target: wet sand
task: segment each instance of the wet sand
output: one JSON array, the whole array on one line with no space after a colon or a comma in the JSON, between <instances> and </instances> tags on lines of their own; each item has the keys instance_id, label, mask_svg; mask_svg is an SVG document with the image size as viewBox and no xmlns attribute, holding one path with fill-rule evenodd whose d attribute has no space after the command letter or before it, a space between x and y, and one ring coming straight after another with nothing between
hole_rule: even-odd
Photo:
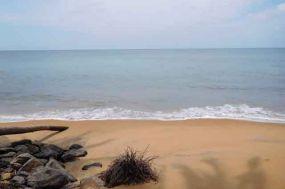
<instances>
[{"instance_id":1,"label":"wet sand","mask_svg":"<svg viewBox=\"0 0 285 189\"><path fill-rule=\"evenodd\" d=\"M97 121L55 121L51 120L22 122L14 123L0 123L0 127L5 126L61 125L65 125L70 127L68 130L61 133L56 133L48 131L42 131L26 134L6 136L0 136L0 144L26 138L38 140L54 143L64 147L74 143L85 145L89 155L74 163L68 164L67 168L71 171L80 179L100 172L105 169L114 158L128 147L132 147L143 152L148 146L148 154L158 156L158 158L153 163L160 175L159 183L153 183L136 186L117 188L156 189L171 189L175 188L190 189L285 189L285 124L259 123L255 122L231 120L205 120L169 121L137 121L131 120ZM93 168L87 171L82 171L81 168L84 164L95 161L103 162L103 168Z\"/></svg>"}]
</instances>

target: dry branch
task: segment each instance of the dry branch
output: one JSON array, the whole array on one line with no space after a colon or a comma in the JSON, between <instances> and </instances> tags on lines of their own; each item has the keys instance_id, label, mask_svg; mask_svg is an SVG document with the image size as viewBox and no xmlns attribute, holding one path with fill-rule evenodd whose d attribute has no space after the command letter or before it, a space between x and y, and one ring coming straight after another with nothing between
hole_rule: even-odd
<instances>
[{"instance_id":1,"label":"dry branch","mask_svg":"<svg viewBox=\"0 0 285 189\"><path fill-rule=\"evenodd\" d=\"M65 126L33 126L31 127L0 127L0 136L2 135L6 135L19 134L33 132L45 130L56 131L60 132L64 131L69 128Z\"/></svg>"}]
</instances>

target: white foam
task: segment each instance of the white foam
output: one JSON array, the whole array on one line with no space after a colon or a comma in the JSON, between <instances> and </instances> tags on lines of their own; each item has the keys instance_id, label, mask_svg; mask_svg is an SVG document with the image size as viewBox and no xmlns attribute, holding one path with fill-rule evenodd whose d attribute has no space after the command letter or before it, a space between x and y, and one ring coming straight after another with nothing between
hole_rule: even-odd
<instances>
[{"instance_id":1,"label":"white foam","mask_svg":"<svg viewBox=\"0 0 285 189\"><path fill-rule=\"evenodd\" d=\"M175 120L198 119L204 118L221 119L234 119L249 120L265 122L278 122L285 123L285 114L270 111L264 109L260 107L251 107L245 104L239 105L227 105L213 107L209 106L205 107L192 107L171 112L165 112L159 111L153 112L149 112L130 110L117 107L109 108L99 108L95 109L89 108L77 109L73 109L61 111L52 111L40 112L31 114L13 115L0 115L0 122L11 122L18 121L39 120L49 119L66 120L119 120L126 119L149 120Z\"/></svg>"}]
</instances>

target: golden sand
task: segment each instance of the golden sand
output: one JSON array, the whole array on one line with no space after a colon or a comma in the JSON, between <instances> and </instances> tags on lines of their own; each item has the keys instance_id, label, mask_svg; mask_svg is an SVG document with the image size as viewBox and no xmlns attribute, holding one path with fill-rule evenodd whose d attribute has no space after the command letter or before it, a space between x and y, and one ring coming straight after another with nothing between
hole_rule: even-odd
<instances>
[{"instance_id":1,"label":"golden sand","mask_svg":"<svg viewBox=\"0 0 285 189\"><path fill-rule=\"evenodd\" d=\"M285 189L285 125L280 124L262 123L232 120L198 120L176 121L134 121L130 120L110 121L57 121L47 120L43 121L36 121L12 123L0 123L0 126L21 126L44 125L65 125L71 128L61 133L55 133L48 131L41 131L33 133L0 137L0 144L24 138L34 139L57 144L64 147L74 143L85 145L89 155L74 163L70 163L67 167L76 176L80 179L93 174L98 173L105 169L115 156L121 153L128 147L132 147L143 152L148 146L148 154L158 156L154 163L155 166L160 175L159 183L155 184L153 183L136 186L126 187L118 187L118 188L163 189L243 189ZM87 171L82 171L81 168L84 164L95 161L102 162L104 168L93 168Z\"/></svg>"}]
</instances>

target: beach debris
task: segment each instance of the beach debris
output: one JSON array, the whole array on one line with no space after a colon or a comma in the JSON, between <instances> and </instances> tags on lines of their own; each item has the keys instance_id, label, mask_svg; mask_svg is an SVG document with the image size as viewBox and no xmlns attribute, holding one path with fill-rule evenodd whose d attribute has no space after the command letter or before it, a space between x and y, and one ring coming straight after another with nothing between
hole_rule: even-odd
<instances>
[{"instance_id":1,"label":"beach debris","mask_svg":"<svg viewBox=\"0 0 285 189\"><path fill-rule=\"evenodd\" d=\"M152 181L157 182L158 180L158 175L152 167L152 161L157 157L145 157L145 153L140 153L128 147L123 154L122 154L112 162L108 169L100 174L98 177L104 181L104 186L109 188L121 185L131 185L147 183Z\"/></svg>"},{"instance_id":2,"label":"beach debris","mask_svg":"<svg viewBox=\"0 0 285 189\"><path fill-rule=\"evenodd\" d=\"M25 172L34 172L32 171L39 167L44 166L44 164L39 160L35 158L33 158L29 159L23 166L22 164L22 168L21 166L18 171L20 172L24 171Z\"/></svg>"},{"instance_id":3,"label":"beach debris","mask_svg":"<svg viewBox=\"0 0 285 189\"><path fill-rule=\"evenodd\" d=\"M1 127L0 130L0 136L2 135L6 135L19 134L33 132L45 130L55 131L60 132L64 131L68 129L68 127L64 126L33 126L31 127ZM28 140L26 140L30 142L32 141ZM21 142L23 141L18 141Z\"/></svg>"},{"instance_id":4,"label":"beach debris","mask_svg":"<svg viewBox=\"0 0 285 189\"><path fill-rule=\"evenodd\" d=\"M94 163L87 164L82 167L82 170L87 170L91 168L92 167L100 167L101 168L102 167L102 163L98 162L94 162Z\"/></svg>"},{"instance_id":5,"label":"beach debris","mask_svg":"<svg viewBox=\"0 0 285 189\"><path fill-rule=\"evenodd\" d=\"M28 160L33 158L35 157L28 153L22 153L24 154L20 154L15 157L14 158L10 163L13 165L15 164L16 165L20 164L21 165L22 165L28 161Z\"/></svg>"},{"instance_id":6,"label":"beach debris","mask_svg":"<svg viewBox=\"0 0 285 189\"><path fill-rule=\"evenodd\" d=\"M65 169L64 163L76 160L77 158L86 156L87 152L84 147L78 144L72 144L69 148L65 149L53 144L43 143L26 139L10 143L6 146L0 147L0 188L3 189L63 189L61 188L67 189L78 188L80 182Z\"/></svg>"}]
</instances>

